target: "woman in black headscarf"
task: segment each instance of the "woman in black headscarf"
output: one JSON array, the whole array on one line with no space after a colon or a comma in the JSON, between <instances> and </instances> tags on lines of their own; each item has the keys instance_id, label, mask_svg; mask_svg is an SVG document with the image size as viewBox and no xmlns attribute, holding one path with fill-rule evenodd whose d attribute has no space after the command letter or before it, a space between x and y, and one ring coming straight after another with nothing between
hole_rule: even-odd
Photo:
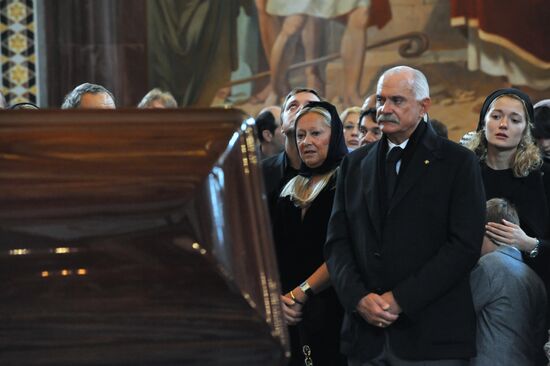
<instances>
[{"instance_id":1,"label":"woman in black headscarf","mask_svg":"<svg viewBox=\"0 0 550 366\"><path fill-rule=\"evenodd\" d=\"M489 223L486 228L486 234L494 240L507 244L516 244L523 253L526 262L541 278L545 284L549 296L550 292L550 167L543 163L539 151L532 138L532 125L534 121L533 106L529 97L518 89L509 88L497 90L487 97L483 105L476 134L468 146L479 156L485 190L487 199L496 198L505 198L516 207L520 221L520 226L504 220L502 223Z\"/></svg>"},{"instance_id":2,"label":"woman in black headscarf","mask_svg":"<svg viewBox=\"0 0 550 366\"><path fill-rule=\"evenodd\" d=\"M345 360L339 351L339 334L343 313L335 293L330 287L330 280L323 256L323 248L326 237L326 232L334 198L336 177L340 162L347 153L341 121L334 106L326 102L310 102L297 114L295 126L296 142L302 162L299 175L287 183L282 190L277 204L273 221L273 228L283 292L283 308L287 322L290 326L292 359L289 365L303 365L306 357L312 358L315 365L345 365Z\"/></svg>"}]
</instances>

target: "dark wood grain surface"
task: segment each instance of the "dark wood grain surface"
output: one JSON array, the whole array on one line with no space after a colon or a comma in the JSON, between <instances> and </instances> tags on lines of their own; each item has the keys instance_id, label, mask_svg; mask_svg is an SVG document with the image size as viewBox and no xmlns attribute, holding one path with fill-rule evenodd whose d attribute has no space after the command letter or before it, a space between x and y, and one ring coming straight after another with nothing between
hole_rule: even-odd
<instances>
[{"instance_id":1,"label":"dark wood grain surface","mask_svg":"<svg viewBox=\"0 0 550 366\"><path fill-rule=\"evenodd\" d=\"M279 365L284 364L287 336L280 312L278 277L255 148L254 134L241 112L230 110L130 111L19 111L0 113L0 364L35 365Z\"/></svg>"}]
</instances>

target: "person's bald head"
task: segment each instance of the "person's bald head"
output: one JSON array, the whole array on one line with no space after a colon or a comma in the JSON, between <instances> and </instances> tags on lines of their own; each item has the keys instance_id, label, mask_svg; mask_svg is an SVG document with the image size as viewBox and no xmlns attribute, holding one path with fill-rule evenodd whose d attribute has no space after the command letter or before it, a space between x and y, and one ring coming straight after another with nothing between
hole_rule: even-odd
<instances>
[{"instance_id":1,"label":"person's bald head","mask_svg":"<svg viewBox=\"0 0 550 366\"><path fill-rule=\"evenodd\" d=\"M364 111L372 108L373 109L377 108L376 107L376 95L374 94L370 94L365 100L361 108Z\"/></svg>"},{"instance_id":2,"label":"person's bald head","mask_svg":"<svg viewBox=\"0 0 550 366\"><path fill-rule=\"evenodd\" d=\"M78 86L69 93L65 98L61 108L64 109L75 109L79 108L84 109L115 109L116 107L114 97L112 93L104 87L100 85L88 83L85 83Z\"/></svg>"},{"instance_id":3,"label":"person's bald head","mask_svg":"<svg viewBox=\"0 0 550 366\"><path fill-rule=\"evenodd\" d=\"M264 108L257 114L259 115L267 111L268 111L272 114L276 121L280 124L281 108L280 106L268 106Z\"/></svg>"}]
</instances>

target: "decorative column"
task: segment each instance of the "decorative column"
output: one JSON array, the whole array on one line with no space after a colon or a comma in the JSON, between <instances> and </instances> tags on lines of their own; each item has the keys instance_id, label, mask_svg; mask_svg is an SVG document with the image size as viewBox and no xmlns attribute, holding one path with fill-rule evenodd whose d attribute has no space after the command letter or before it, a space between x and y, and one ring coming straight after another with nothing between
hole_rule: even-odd
<instances>
[{"instance_id":1,"label":"decorative column","mask_svg":"<svg viewBox=\"0 0 550 366\"><path fill-rule=\"evenodd\" d=\"M35 44L35 13L32 0L1 0L0 5L0 59L2 80L1 85L1 91L10 105L21 102L28 102L37 103L39 91L37 81L37 54Z\"/></svg>"}]
</instances>

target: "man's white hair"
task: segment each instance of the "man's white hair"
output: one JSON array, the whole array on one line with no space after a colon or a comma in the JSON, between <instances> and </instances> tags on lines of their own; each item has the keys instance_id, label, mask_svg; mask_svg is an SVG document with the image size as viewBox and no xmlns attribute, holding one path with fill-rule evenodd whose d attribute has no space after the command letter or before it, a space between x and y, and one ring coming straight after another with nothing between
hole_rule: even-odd
<instances>
[{"instance_id":1,"label":"man's white hair","mask_svg":"<svg viewBox=\"0 0 550 366\"><path fill-rule=\"evenodd\" d=\"M429 87L428 82L424 74L420 71L411 67L407 66L396 66L384 72L378 80L377 89L381 89L382 83L385 77L393 74L402 73L410 73L412 76L412 78L408 80L411 88L415 96L416 100L419 101L430 97L429 92Z\"/></svg>"}]
</instances>

